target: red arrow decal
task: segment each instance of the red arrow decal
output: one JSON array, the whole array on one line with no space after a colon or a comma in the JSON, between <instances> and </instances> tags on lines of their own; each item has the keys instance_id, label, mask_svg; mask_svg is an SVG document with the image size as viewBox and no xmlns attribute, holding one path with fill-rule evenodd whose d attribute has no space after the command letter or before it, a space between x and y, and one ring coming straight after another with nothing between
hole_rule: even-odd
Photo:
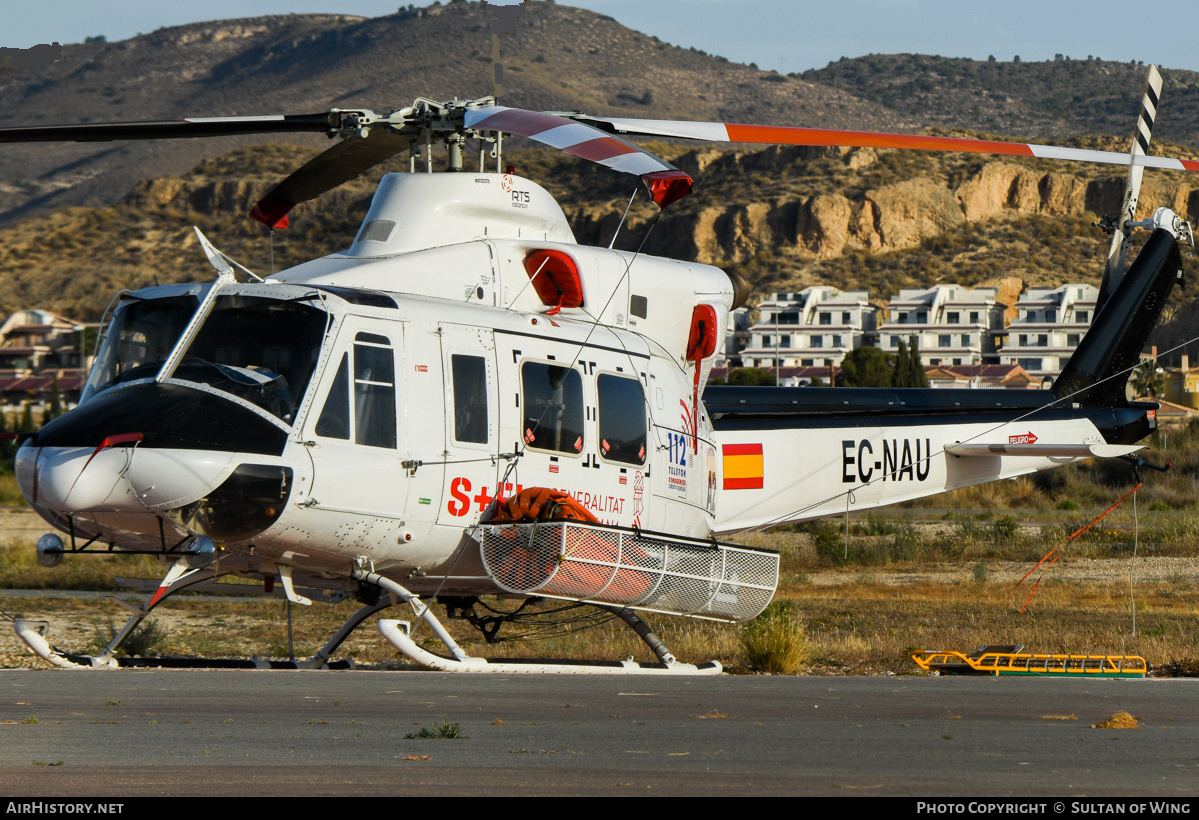
<instances>
[{"instance_id":1,"label":"red arrow decal","mask_svg":"<svg viewBox=\"0 0 1199 820\"><path fill-rule=\"evenodd\" d=\"M1031 431L1029 433L1009 436L1008 444L1035 444L1038 439Z\"/></svg>"}]
</instances>

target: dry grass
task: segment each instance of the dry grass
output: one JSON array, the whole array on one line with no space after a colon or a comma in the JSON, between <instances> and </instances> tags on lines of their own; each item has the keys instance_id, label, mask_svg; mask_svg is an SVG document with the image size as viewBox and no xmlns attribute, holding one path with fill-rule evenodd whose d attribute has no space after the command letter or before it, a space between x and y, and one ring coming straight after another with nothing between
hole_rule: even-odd
<instances>
[{"instance_id":1,"label":"dry grass","mask_svg":"<svg viewBox=\"0 0 1199 820\"><path fill-rule=\"evenodd\" d=\"M1020 613L1035 578L1014 588L1013 571L1032 567L1032 556L1017 562L988 561L988 582L979 583L968 559L951 563L907 562L822 569L810 533L790 532L747 539L783 550L783 570L777 604L761 624L751 628L648 614L647 621L681 661L719 660L729 671L744 673L768 668L743 641L745 635L773 623L782 634L805 635L808 658L799 664L809 674L838 675L921 674L909 658L912 649L968 651L981 644L1024 644L1029 651L1044 653L1133 654L1144 656L1159 674L1195 675L1199 669L1199 589L1188 561L1161 557L1136 564L1137 635L1132 636L1127 573L1130 559L1076 563L1106 568L1103 573L1077 580L1073 565L1049 570L1024 614ZM285 659L288 653L286 612L282 600L257 598L232 603L185 593L154 610L164 634L157 651L162 654ZM561 623L548 638L516 640L521 629L505 626L500 643L489 644L464 621L448 621L450 632L473 655L500 658L530 657L656 660L642 642L620 622ZM121 556L68 560L52 571L37 567L29 544L0 550L0 589L23 587L113 590L113 575L155 576L163 571L153 559ZM14 598L0 593L0 609L20 617L45 618L52 623L51 641L77 652L97 630L124 619L111 601L56 598ZM296 656L309 658L359 605L351 601L335 606L293 607ZM403 661L369 624L355 632L337 654L367 666L393 666ZM0 666L33 665L34 659L8 630L0 630ZM445 653L426 627L415 625L415 639L431 651ZM1028 544L1015 547L979 548L1034 553ZM894 535L852 536L850 545L868 538L891 539ZM410 618L408 611L387 610L381 616ZM511 602L492 601L497 608L512 608ZM1151 578L1140 567L1157 567Z\"/></svg>"},{"instance_id":2,"label":"dry grass","mask_svg":"<svg viewBox=\"0 0 1199 820\"><path fill-rule=\"evenodd\" d=\"M772 674L796 674L811 658L811 648L801 620L797 617L794 604L790 601L775 601L755 620L742 628L739 636L742 649L751 669Z\"/></svg>"},{"instance_id":3,"label":"dry grass","mask_svg":"<svg viewBox=\"0 0 1199 820\"><path fill-rule=\"evenodd\" d=\"M1133 729L1138 728L1139 724L1136 718L1127 712L1123 711L1113 714L1108 720L1092 725L1092 728L1105 729Z\"/></svg>"}]
</instances>

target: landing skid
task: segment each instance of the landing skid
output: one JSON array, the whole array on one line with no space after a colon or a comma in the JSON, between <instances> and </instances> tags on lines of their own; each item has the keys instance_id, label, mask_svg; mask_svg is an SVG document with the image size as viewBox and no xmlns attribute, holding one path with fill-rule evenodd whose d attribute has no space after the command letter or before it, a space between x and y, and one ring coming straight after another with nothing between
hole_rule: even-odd
<instances>
[{"instance_id":1,"label":"landing skid","mask_svg":"<svg viewBox=\"0 0 1199 820\"><path fill-rule=\"evenodd\" d=\"M42 659L55 666L72 669L99 668L113 669L128 665L128 659L118 659L115 653L119 647L148 615L152 609L172 594L196 584L212 580L228 573L213 568L188 569L182 558L172 569L152 597L135 608L122 602L122 606L132 610L130 618L116 634L112 640L99 654L92 656L78 655L65 652L52 645L48 639L49 623L45 621L18 620L14 622L14 628L18 636Z\"/></svg>"},{"instance_id":2,"label":"landing skid","mask_svg":"<svg viewBox=\"0 0 1199 820\"><path fill-rule=\"evenodd\" d=\"M560 661L541 659L520 660L514 659L495 660L470 656L456 643L430 609L415 595L396 582L373 573L356 569L354 576L363 582L377 585L387 591L393 598L410 604L417 618L424 622L442 642L450 653L451 657L434 654L420 647L410 638L410 622L388 619L379 620L378 627L380 634L406 656L420 664L439 671L478 673L529 674L642 674L713 675L722 673L721 663L714 661L698 665L679 663L644 621L631 609L619 607L604 607L625 621L657 655L660 662L644 664L633 661L597 662Z\"/></svg>"},{"instance_id":3,"label":"landing skid","mask_svg":"<svg viewBox=\"0 0 1199 820\"><path fill-rule=\"evenodd\" d=\"M628 624L657 655L658 663L640 663L632 660L587 662L540 659L513 659L495 660L470 656L457 644L431 610L415 595L393 580L359 569L352 575L363 584L373 585L388 593L358 609L310 660L298 661L272 661L233 659L117 657L117 650L154 607L176 592L230 573L211 567L188 569L181 562L172 569L152 597L136 607L122 603L133 613L105 649L96 655L78 655L58 649L48 641L49 622L17 619L14 623L15 632L40 658L55 666L68 669L171 668L340 669L354 668L353 660L331 662L332 654L368 617L403 601L411 606L416 617L425 623L448 649L450 657L434 654L418 646L410 637L410 622L388 619L378 621L379 632L403 654L420 665L440 671L518 674L641 674L712 675L722 673L721 663L714 661L698 665L679 663L646 623L631 609L615 606L602 606Z\"/></svg>"},{"instance_id":4,"label":"landing skid","mask_svg":"<svg viewBox=\"0 0 1199 820\"><path fill-rule=\"evenodd\" d=\"M158 604L178 591L233 573L229 570L220 571L213 567L189 569L183 560L175 565L151 597L137 607L120 603L133 613L105 649L95 656L73 654L55 647L48 639L49 625L48 621L18 620L13 623L16 633L33 652L52 665L69 669L163 668L241 668L264 669L353 669L353 660L330 661L331 656L350 634L370 616L397 602L392 596L381 596L377 601L364 605L351 616L313 657L307 660L289 661L235 659L118 657L116 651Z\"/></svg>"}]
</instances>

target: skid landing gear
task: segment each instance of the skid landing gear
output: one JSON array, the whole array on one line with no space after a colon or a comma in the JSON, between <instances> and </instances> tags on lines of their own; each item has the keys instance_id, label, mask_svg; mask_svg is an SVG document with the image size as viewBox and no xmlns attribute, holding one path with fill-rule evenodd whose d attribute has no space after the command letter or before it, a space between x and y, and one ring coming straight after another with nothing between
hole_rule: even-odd
<instances>
[{"instance_id":1,"label":"skid landing gear","mask_svg":"<svg viewBox=\"0 0 1199 820\"><path fill-rule=\"evenodd\" d=\"M121 602L122 607L131 610L131 616L104 650L93 656L78 655L67 653L51 645L47 637L50 624L45 621L18 620L14 622L14 628L18 636L40 657L55 666L74 669L93 668L104 668L113 669L127 665L146 665L129 663L140 659L117 658L115 653L119 647L148 615L152 609L172 594L196 584L212 580L228 573L213 566L194 568L189 565L187 558L181 558L172 567L152 597L137 607Z\"/></svg>"},{"instance_id":2,"label":"skid landing gear","mask_svg":"<svg viewBox=\"0 0 1199 820\"><path fill-rule=\"evenodd\" d=\"M378 621L378 631L403 654L420 664L441 671L482 673L599 674L645 674L710 675L722 673L721 663L714 661L698 665L679 663L643 620L631 609L619 607L604 607L627 623L658 656L660 663L641 664L632 660L609 662L589 662L515 659L495 660L470 656L456 643L430 609L415 595L396 582L365 570L355 570L354 577L362 582L379 586L396 599L410 605L416 617L425 623L442 642L450 653L450 657L434 654L420 647L410 638L410 622L388 619Z\"/></svg>"},{"instance_id":3,"label":"skid landing gear","mask_svg":"<svg viewBox=\"0 0 1199 820\"><path fill-rule=\"evenodd\" d=\"M48 639L49 623L45 621L18 620L13 623L17 635L40 657L52 665L70 669L113 669L130 667L300 669L353 669L353 660L331 661L332 655L348 636L370 616L396 603L398 599L390 595L379 595L378 587L361 589L360 596L364 603L309 660L275 661L232 659L117 657L116 651L156 606L175 593L192 586L238 572L226 562L225 568L219 570L213 565L195 568L188 565L186 558L175 563L153 595L138 607L120 602L132 614L104 650L93 656L68 653L52 645Z\"/></svg>"}]
</instances>

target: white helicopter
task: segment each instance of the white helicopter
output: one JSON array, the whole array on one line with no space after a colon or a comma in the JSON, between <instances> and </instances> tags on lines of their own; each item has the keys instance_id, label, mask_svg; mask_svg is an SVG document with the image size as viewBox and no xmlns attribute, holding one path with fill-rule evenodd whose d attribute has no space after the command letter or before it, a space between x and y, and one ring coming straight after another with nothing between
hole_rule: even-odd
<instances>
[{"instance_id":1,"label":"white helicopter","mask_svg":"<svg viewBox=\"0 0 1199 820\"><path fill-rule=\"evenodd\" d=\"M281 583L288 600L300 605L355 596L364 604L304 667L325 667L349 632L386 607L406 602L447 646L443 656L417 646L407 621L379 620L378 629L405 655L432 668L471 672L720 672L720 664L680 664L635 612L646 611L729 621L751 620L771 601L778 579L778 555L719 542L718 537L752 528L862 510L1093 457L1128 457L1155 425L1156 404L1128 402L1123 385L1182 270L1180 242L1193 243L1189 225L1165 209L1134 223L1142 168L1199 169L1199 163L1145 155L1161 82L1153 69L1131 154L939 137L592 117L504 108L491 99L444 102L423 99L389 114L336 109L317 115L217 118L0 129L0 142L136 139L311 131L344 138L268 192L251 216L273 227L285 226L289 209L408 149L410 172L385 175L350 248L260 279L196 235L218 275L213 283L162 285L120 295L78 408L26 436L15 461L20 487L34 509L59 531L38 542L39 561L51 567L65 556L107 551L154 553L174 561L158 588L98 656L73 655L51 646L44 622L18 622L17 632L43 659L62 667L117 667L116 648L150 611L179 590L227 574ZM730 311L746 299L745 284L714 267L577 244L560 208L542 186L501 170L503 134L516 134L641 178L661 209L691 192L691 178L617 134L735 142L888 147L1001 154L1129 165L1124 212L1104 224L1114 239L1095 321L1051 391L1011 391L704 387ZM659 663L523 663L468 657L425 602L476 623L478 595L549 597L594 604L621 616L656 653ZM1134 226L1154 229L1125 277L1123 251ZM432 142L446 145L448 172L432 174ZM468 139L481 145L478 171L464 167ZM487 145L496 171L483 169Z\"/></svg>"}]
</instances>

